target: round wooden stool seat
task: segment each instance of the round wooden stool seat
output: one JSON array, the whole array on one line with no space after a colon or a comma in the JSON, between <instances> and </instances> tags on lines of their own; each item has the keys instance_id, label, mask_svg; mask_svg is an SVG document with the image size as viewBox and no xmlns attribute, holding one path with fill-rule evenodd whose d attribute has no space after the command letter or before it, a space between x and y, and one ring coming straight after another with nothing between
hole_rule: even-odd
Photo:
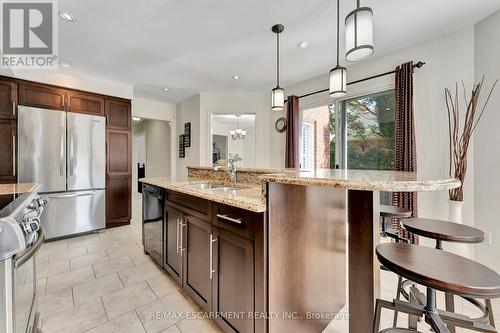
<instances>
[{"instance_id":1,"label":"round wooden stool seat","mask_svg":"<svg viewBox=\"0 0 500 333\"><path fill-rule=\"evenodd\" d=\"M380 263L393 272L409 280L422 285L446 292L464 296L482 298L495 298L500 297L500 276L495 272L487 267L469 259L444 251L422 246L400 243L385 243L377 246L376 251L377 256Z\"/></svg>"},{"instance_id":2,"label":"round wooden stool seat","mask_svg":"<svg viewBox=\"0 0 500 333\"><path fill-rule=\"evenodd\" d=\"M412 217L411 216L412 214L411 210L406 209L395 206L387 205L380 205L380 216L386 218L402 218L400 219Z\"/></svg>"},{"instance_id":3,"label":"round wooden stool seat","mask_svg":"<svg viewBox=\"0 0 500 333\"><path fill-rule=\"evenodd\" d=\"M484 241L485 237L485 233L478 229L465 225L441 220L417 218L406 219L401 221L405 229L414 234L433 239L450 242L469 243L480 243Z\"/></svg>"}]
</instances>

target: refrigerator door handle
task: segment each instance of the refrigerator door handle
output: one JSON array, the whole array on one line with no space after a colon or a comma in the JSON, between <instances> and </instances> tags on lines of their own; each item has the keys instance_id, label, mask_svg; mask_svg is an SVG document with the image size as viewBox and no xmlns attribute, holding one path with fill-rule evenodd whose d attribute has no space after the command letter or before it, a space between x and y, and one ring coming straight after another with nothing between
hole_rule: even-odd
<instances>
[{"instance_id":1,"label":"refrigerator door handle","mask_svg":"<svg viewBox=\"0 0 500 333\"><path fill-rule=\"evenodd\" d=\"M97 192L95 191L87 191L85 192L71 193L61 194L47 195L52 199L56 199L69 198L87 196L95 196Z\"/></svg>"},{"instance_id":2,"label":"refrigerator door handle","mask_svg":"<svg viewBox=\"0 0 500 333\"><path fill-rule=\"evenodd\" d=\"M61 176L64 175L64 148L65 150L64 143L64 138L65 130L63 126L61 126L60 129L60 162L59 160L60 168L60 174Z\"/></svg>"},{"instance_id":3,"label":"refrigerator door handle","mask_svg":"<svg viewBox=\"0 0 500 333\"><path fill-rule=\"evenodd\" d=\"M70 161L70 175L73 176L74 174L74 139L73 130L71 130L70 135L70 155L69 159Z\"/></svg>"}]
</instances>

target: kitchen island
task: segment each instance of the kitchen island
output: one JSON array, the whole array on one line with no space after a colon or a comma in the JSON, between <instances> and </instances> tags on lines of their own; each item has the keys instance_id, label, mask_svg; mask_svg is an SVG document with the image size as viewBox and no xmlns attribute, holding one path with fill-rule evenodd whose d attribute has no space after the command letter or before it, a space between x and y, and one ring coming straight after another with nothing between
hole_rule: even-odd
<instances>
[{"instance_id":1,"label":"kitchen island","mask_svg":"<svg viewBox=\"0 0 500 333\"><path fill-rule=\"evenodd\" d=\"M229 188L225 174L201 167L188 169L189 182L170 182L164 179L144 179L143 182L167 189L165 227L167 234L175 235L181 219L180 233L201 241L191 246L188 239L185 249L181 240L180 253L186 252L183 266L179 263L177 267L189 271L189 255L193 264L190 270L199 269L189 282L189 276L177 280L186 287L205 310L222 317L215 319L226 332L321 332L334 320L339 318L339 312L349 303L349 328L350 332L371 332L374 304L379 288L379 265L375 262L374 251L379 235L379 191L437 191L458 187L461 183L452 179L423 179L414 173L384 171L324 170L305 171L295 170L244 169L236 190ZM179 248L176 237L167 237L166 258ZM227 312L244 313L243 317L229 318ZM212 190L205 184L215 184L220 190ZM346 294L347 277L349 286L348 298ZM167 271L172 274L172 267L167 265ZM185 225L193 231L186 233ZM200 288L192 290L197 283Z\"/></svg>"}]
</instances>

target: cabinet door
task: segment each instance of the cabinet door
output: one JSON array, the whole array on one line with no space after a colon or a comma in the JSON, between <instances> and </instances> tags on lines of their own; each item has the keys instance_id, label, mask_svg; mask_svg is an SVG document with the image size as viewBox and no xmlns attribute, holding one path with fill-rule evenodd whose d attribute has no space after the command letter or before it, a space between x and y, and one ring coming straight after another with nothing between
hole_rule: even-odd
<instances>
[{"instance_id":1,"label":"cabinet door","mask_svg":"<svg viewBox=\"0 0 500 333\"><path fill-rule=\"evenodd\" d=\"M106 135L107 153L106 151L107 161L107 174L109 177L116 176L122 176L131 175L131 134L129 131L111 130L107 130Z\"/></svg>"},{"instance_id":2,"label":"cabinet door","mask_svg":"<svg viewBox=\"0 0 500 333\"><path fill-rule=\"evenodd\" d=\"M130 177L126 176L127 177L111 177L107 179L106 190L106 226L107 228L129 224L131 216L131 182Z\"/></svg>"},{"instance_id":3,"label":"cabinet door","mask_svg":"<svg viewBox=\"0 0 500 333\"><path fill-rule=\"evenodd\" d=\"M12 82L6 81L0 81L0 119L16 119L17 89L17 84Z\"/></svg>"},{"instance_id":4,"label":"cabinet door","mask_svg":"<svg viewBox=\"0 0 500 333\"><path fill-rule=\"evenodd\" d=\"M254 311L254 255L253 242L250 240L218 227L214 227L214 231L217 241L215 242L213 254L213 270L215 270L213 277L213 306L212 311L223 314L226 313L240 313L245 314L239 318L227 318L223 316L216 319L219 325L227 331L235 330L238 332L254 332L254 320L245 315Z\"/></svg>"},{"instance_id":5,"label":"cabinet door","mask_svg":"<svg viewBox=\"0 0 500 333\"><path fill-rule=\"evenodd\" d=\"M90 114L99 115L104 115L104 98L96 95L75 91L69 91L68 96L68 111L73 112Z\"/></svg>"},{"instance_id":6,"label":"cabinet door","mask_svg":"<svg viewBox=\"0 0 500 333\"><path fill-rule=\"evenodd\" d=\"M5 183L16 182L16 124L15 120L1 119L0 120L0 182Z\"/></svg>"},{"instance_id":7,"label":"cabinet door","mask_svg":"<svg viewBox=\"0 0 500 333\"><path fill-rule=\"evenodd\" d=\"M184 290L200 304L208 312L211 308L212 284L210 270L210 252L212 229L211 224L192 216L186 215L181 228L183 235L181 241L181 245L183 253L183 284Z\"/></svg>"},{"instance_id":8,"label":"cabinet door","mask_svg":"<svg viewBox=\"0 0 500 333\"><path fill-rule=\"evenodd\" d=\"M181 237L181 226L183 223L183 213L173 207L166 205L165 224L165 236L166 242L165 246L166 250L164 267L177 282L182 286L182 252L180 247Z\"/></svg>"},{"instance_id":9,"label":"cabinet door","mask_svg":"<svg viewBox=\"0 0 500 333\"><path fill-rule=\"evenodd\" d=\"M105 110L107 121L107 128L114 129L131 130L131 110L130 101L108 98L105 102Z\"/></svg>"},{"instance_id":10,"label":"cabinet door","mask_svg":"<svg viewBox=\"0 0 500 333\"><path fill-rule=\"evenodd\" d=\"M19 86L19 105L29 106L47 109L60 110L66 110L66 90L57 88L49 87L44 85L40 85L32 83L21 83Z\"/></svg>"}]
</instances>

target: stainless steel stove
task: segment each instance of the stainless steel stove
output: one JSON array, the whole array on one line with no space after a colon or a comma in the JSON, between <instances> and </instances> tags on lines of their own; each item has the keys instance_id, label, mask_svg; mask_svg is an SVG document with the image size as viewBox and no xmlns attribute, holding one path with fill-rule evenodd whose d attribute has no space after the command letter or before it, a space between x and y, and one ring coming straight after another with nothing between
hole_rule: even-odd
<instances>
[{"instance_id":1,"label":"stainless steel stove","mask_svg":"<svg viewBox=\"0 0 500 333\"><path fill-rule=\"evenodd\" d=\"M0 195L0 333L36 333L40 332L38 320L36 285L36 263L35 256L44 241L45 235L40 223L40 219L48 199L38 196L36 192L21 193Z\"/></svg>"}]
</instances>

